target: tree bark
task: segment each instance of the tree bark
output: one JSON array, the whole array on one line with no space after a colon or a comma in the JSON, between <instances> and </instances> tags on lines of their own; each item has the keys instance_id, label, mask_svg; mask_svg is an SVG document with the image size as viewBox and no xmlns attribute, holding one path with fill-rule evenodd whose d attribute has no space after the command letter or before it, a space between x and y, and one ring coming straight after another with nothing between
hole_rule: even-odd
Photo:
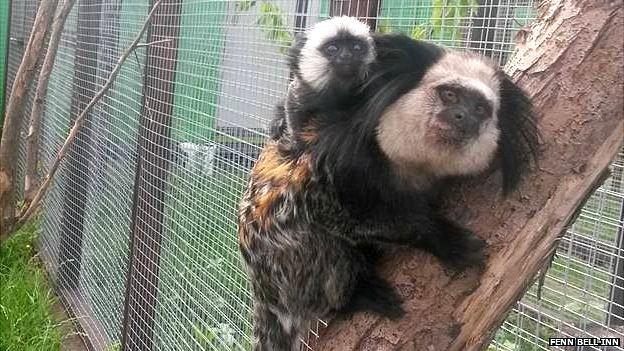
<instances>
[{"instance_id":1,"label":"tree bark","mask_svg":"<svg viewBox=\"0 0 624 351\"><path fill-rule=\"evenodd\" d=\"M57 6L58 0L42 0L38 8L28 43L25 49L23 57L17 72L8 103L6 107L6 112L0 144L0 239L12 226L15 220L17 183L15 178L16 174L17 156L19 148L19 135L21 127L21 116L24 100L27 95L28 85L32 78L39 55L44 43L45 36Z\"/></svg>"},{"instance_id":2,"label":"tree bark","mask_svg":"<svg viewBox=\"0 0 624 351\"><path fill-rule=\"evenodd\" d=\"M40 127L42 114L49 81L55 61L60 40L67 17L74 5L75 0L64 0L62 5L58 8L53 22L51 28L51 32L47 50L38 79L34 100L30 116L30 120L26 140L26 167L24 189L24 202L27 207L30 203L35 195L36 188L38 184L37 170Z\"/></svg>"},{"instance_id":3,"label":"tree bark","mask_svg":"<svg viewBox=\"0 0 624 351\"><path fill-rule=\"evenodd\" d=\"M12 229L16 230L32 218L39 207L52 182L61 163L64 159L75 140L78 133L84 124L86 117L94 106L102 99L109 90L117 77L124 63L127 59L138 47L143 36L147 30L156 10L160 5L163 0L156 0L144 22L139 32L131 43L123 52L109 76L107 80L98 92L94 96L76 118L63 144L59 150L55 159L33 197L32 202L20 212L14 227ZM167 43L167 39L146 44L149 45L155 45Z\"/></svg>"},{"instance_id":4,"label":"tree bark","mask_svg":"<svg viewBox=\"0 0 624 351\"><path fill-rule=\"evenodd\" d=\"M435 258L422 252L401 251L382 264L381 271L397 288L404 299L407 316L401 320L394 322L367 314L358 314L350 321L337 321L322 331L314 350L479 350L486 347L508 312L532 283L538 271L544 268L560 236L574 219L586 199L605 177L607 168L620 149L624 136L624 57L622 45L624 34L624 14L622 1L570 0L552 0L541 3L537 21L521 36L515 53L506 70L532 98L539 116L539 125L542 135L539 164L526 176L518 191L504 199L500 193L500 174L494 172L485 177L459 184L444 197L444 207L449 216L464 224L488 242L486 266L482 272L473 270L451 277Z\"/></svg>"}]
</instances>

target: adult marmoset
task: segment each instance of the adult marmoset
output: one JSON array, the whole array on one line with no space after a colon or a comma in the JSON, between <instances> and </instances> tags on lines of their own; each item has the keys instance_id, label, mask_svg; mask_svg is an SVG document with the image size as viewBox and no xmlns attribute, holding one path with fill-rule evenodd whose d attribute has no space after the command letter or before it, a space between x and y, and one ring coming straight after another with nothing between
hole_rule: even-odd
<instances>
[{"instance_id":1,"label":"adult marmoset","mask_svg":"<svg viewBox=\"0 0 624 351\"><path fill-rule=\"evenodd\" d=\"M483 242L469 231L436 212L434 193L440 182L450 177L462 177L477 174L496 164L501 167L504 190L508 192L517 185L537 142L537 132L529 99L501 70L478 56L447 50L435 45L396 35L375 35L376 58L370 65L368 78L357 95L359 102L350 108L316 112L297 130L291 130L268 142L253 170L239 209L239 245L253 288L255 350L293 350L298 346L297 337L305 330L308 321L334 314L370 311L392 319L403 314L398 293L374 272L374 262L361 245L381 243L422 248L432 253L445 263L460 268L480 264ZM303 141L303 147L294 149L277 147L293 140Z\"/></svg>"}]
</instances>

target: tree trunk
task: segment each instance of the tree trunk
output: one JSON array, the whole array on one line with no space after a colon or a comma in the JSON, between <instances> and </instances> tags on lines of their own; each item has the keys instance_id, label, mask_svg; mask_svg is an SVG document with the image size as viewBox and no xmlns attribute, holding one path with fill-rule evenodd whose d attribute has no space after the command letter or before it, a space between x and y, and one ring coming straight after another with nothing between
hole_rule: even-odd
<instances>
[{"instance_id":1,"label":"tree trunk","mask_svg":"<svg viewBox=\"0 0 624 351\"><path fill-rule=\"evenodd\" d=\"M96 104L104 97L112 86L126 60L138 47L143 46L151 47L153 45L165 44L171 41L169 39L161 40L140 45L141 40L147 30L156 10L160 5L163 0L156 0L142 26L139 32L130 45L124 51L109 75L108 79L100 89L93 97L75 119L71 128L48 171L33 197L32 202L21 211L15 223L15 229L17 229L30 220L38 209L54 178L62 162L65 158L76 139L78 134L85 123L88 115ZM2 238L0 236L0 244Z\"/></svg>"},{"instance_id":2,"label":"tree trunk","mask_svg":"<svg viewBox=\"0 0 624 351\"><path fill-rule=\"evenodd\" d=\"M0 238L9 231L15 220L17 183L15 178L18 152L19 148L19 135L21 126L23 102L27 95L28 85L32 78L39 55L44 43L46 33L57 6L58 0L42 0L39 6L27 45L20 65L18 69L7 106L0 145Z\"/></svg>"},{"instance_id":3,"label":"tree trunk","mask_svg":"<svg viewBox=\"0 0 624 351\"><path fill-rule=\"evenodd\" d=\"M26 206L30 204L35 194L38 183L37 170L40 127L42 114L49 81L56 57L58 48L65 22L76 0L65 0L58 9L51 27L51 32L47 50L45 57L39 76L30 118L28 133L26 137L26 168L24 188L24 201Z\"/></svg>"},{"instance_id":4,"label":"tree trunk","mask_svg":"<svg viewBox=\"0 0 624 351\"><path fill-rule=\"evenodd\" d=\"M337 321L322 331L314 350L479 350L486 347L508 312L531 284L538 271L544 268L560 236L574 219L585 200L604 178L606 169L621 147L624 136L623 60L624 14L622 1L570 0L551 0L540 4L538 18L528 31L523 31L514 56L508 64L507 71L526 91L534 101L542 134L541 154L538 165L528 174L519 190L505 199L500 194L499 172L459 185L445 196L445 206L448 214L474 231L488 242L488 262L483 272L469 271L457 276L449 276L435 258L422 252L400 252L381 266L382 274L392 281L404 299L407 316L401 320L393 322L367 314L358 314L350 321Z\"/></svg>"}]
</instances>

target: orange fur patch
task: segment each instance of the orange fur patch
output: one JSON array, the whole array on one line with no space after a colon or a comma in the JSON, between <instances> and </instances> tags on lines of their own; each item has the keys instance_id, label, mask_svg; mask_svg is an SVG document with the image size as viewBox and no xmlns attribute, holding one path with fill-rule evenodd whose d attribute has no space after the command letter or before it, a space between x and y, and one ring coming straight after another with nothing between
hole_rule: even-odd
<instances>
[{"instance_id":1,"label":"orange fur patch","mask_svg":"<svg viewBox=\"0 0 624 351\"><path fill-rule=\"evenodd\" d=\"M305 154L300 157L297 161L292 168L290 172L290 184L299 187L299 188L305 185L309 180L311 176L311 158L309 154Z\"/></svg>"},{"instance_id":2,"label":"orange fur patch","mask_svg":"<svg viewBox=\"0 0 624 351\"><path fill-rule=\"evenodd\" d=\"M261 155L252 172L252 176L255 180L256 186L262 185L262 183L267 182L271 183L277 181L282 182L286 180L291 167L291 162L286 161L280 156L275 143L271 143L266 146Z\"/></svg>"},{"instance_id":3,"label":"orange fur patch","mask_svg":"<svg viewBox=\"0 0 624 351\"><path fill-rule=\"evenodd\" d=\"M304 187L309 180L311 175L311 161L310 156L306 154L295 160L287 160L280 155L276 143L269 143L265 147L252 172L252 183L253 191L251 201L252 202L250 215L262 228L267 229L273 224L271 216L273 210L280 200L290 192L298 192Z\"/></svg>"},{"instance_id":4,"label":"orange fur patch","mask_svg":"<svg viewBox=\"0 0 624 351\"><path fill-rule=\"evenodd\" d=\"M300 133L298 133L299 138L309 144L317 143L318 139L318 122L315 120L311 120L302 130Z\"/></svg>"},{"instance_id":5,"label":"orange fur patch","mask_svg":"<svg viewBox=\"0 0 624 351\"><path fill-rule=\"evenodd\" d=\"M311 161L310 156L306 154L302 156L297 160L293 161L284 159L279 153L275 143L269 143L265 148L252 172L252 176L257 187L267 183L277 187L298 186L303 186L309 180L310 176Z\"/></svg>"},{"instance_id":6,"label":"orange fur patch","mask_svg":"<svg viewBox=\"0 0 624 351\"><path fill-rule=\"evenodd\" d=\"M265 229L268 229L272 223L271 219L269 217L274 206L282 193L281 189L276 188L270 190L266 193L259 196L254 199L253 210L253 216L258 223Z\"/></svg>"}]
</instances>

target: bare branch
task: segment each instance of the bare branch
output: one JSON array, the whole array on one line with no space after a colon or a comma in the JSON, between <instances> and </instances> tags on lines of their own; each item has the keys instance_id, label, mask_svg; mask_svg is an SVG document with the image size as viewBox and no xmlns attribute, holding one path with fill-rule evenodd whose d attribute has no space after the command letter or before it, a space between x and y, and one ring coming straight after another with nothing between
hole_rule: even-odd
<instances>
[{"instance_id":1,"label":"bare branch","mask_svg":"<svg viewBox=\"0 0 624 351\"><path fill-rule=\"evenodd\" d=\"M47 52L40 72L29 122L28 133L26 137L26 168L24 190L25 204L26 208L32 201L37 184L37 172L40 124L50 76L54 65L60 40L67 17L74 5L76 0L64 0L57 10L52 26Z\"/></svg>"},{"instance_id":2,"label":"bare branch","mask_svg":"<svg viewBox=\"0 0 624 351\"><path fill-rule=\"evenodd\" d=\"M7 105L0 144L0 242L4 235L8 233L15 219L17 183L15 179L16 175L16 160L19 148L19 133L21 126L20 115L30 82L43 45L45 36L59 0L43 0L39 5L27 45L15 78Z\"/></svg>"},{"instance_id":3,"label":"bare branch","mask_svg":"<svg viewBox=\"0 0 624 351\"><path fill-rule=\"evenodd\" d=\"M153 6L150 12L145 20L141 29L133 41L119 58L108 79L104 85L97 94L93 97L89 103L76 119L63 145L57 154L56 158L49 170L31 203L20 215L15 227L18 228L31 218L48 189L62 160L64 159L78 132L84 123L86 116L95 105L107 92L116 78L123 64L132 52L137 48L139 43L147 29L157 9L163 0L158 0Z\"/></svg>"},{"instance_id":4,"label":"bare branch","mask_svg":"<svg viewBox=\"0 0 624 351\"><path fill-rule=\"evenodd\" d=\"M170 43L174 40L170 38L168 39L164 39L147 43L141 43L136 46L138 47L146 47L161 44L166 43Z\"/></svg>"}]
</instances>

